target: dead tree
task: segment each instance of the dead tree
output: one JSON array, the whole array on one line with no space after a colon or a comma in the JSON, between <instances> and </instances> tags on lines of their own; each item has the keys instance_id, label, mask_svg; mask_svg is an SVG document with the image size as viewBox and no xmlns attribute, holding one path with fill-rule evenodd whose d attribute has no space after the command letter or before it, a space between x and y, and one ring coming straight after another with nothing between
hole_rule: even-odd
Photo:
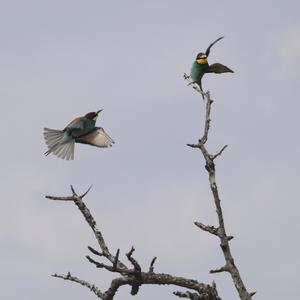
<instances>
[{"instance_id":1,"label":"dead tree","mask_svg":"<svg viewBox=\"0 0 300 300\"><path fill-rule=\"evenodd\" d=\"M120 250L119 248L114 255L107 246L103 234L98 228L95 219L82 199L89 193L90 187L83 195L78 195L71 185L72 195L67 197L55 196L45 196L51 200L66 201L73 202L78 208L84 217L94 234L98 244L98 250L88 246L89 251L95 256L86 255L87 260L97 268L104 269L110 272L118 274L116 278L112 280L110 286L106 291L102 291L99 287L73 275L69 272L66 274L52 274L53 277L75 282L84 286L91 290L98 298L105 300L113 299L120 287L126 285L131 286L131 295L136 295L142 285L152 284L153 285L172 285L187 289L187 291L175 291L173 294L181 298L186 298L194 300L222 300L218 295L215 283L211 285L199 282L197 280L180 277L164 273L158 273L154 271L155 256L151 261L148 270L142 270L141 266L133 256L135 250L133 246L126 255L129 265L119 258ZM203 95L205 99L206 116L205 120L203 136L199 139L197 144L188 144L189 147L201 150L205 160L205 167L208 173L210 185L218 217L219 223L217 227L203 224L195 221L195 225L205 231L217 236L220 240L220 245L224 255L225 261L225 265L218 269L209 271L210 273L229 272L232 277L235 286L239 294L240 299L245 300L250 300L255 293L248 293L244 285L231 253L230 249L229 242L233 237L226 234L222 210L216 182L214 161L225 149L227 145L215 154L209 154L205 145L207 141L210 127L210 117L212 101L209 92L205 93L201 92L197 85L190 82L193 88ZM107 261L104 263L92 257L104 258ZM190 80L188 76L184 75L186 80Z\"/></svg>"}]
</instances>

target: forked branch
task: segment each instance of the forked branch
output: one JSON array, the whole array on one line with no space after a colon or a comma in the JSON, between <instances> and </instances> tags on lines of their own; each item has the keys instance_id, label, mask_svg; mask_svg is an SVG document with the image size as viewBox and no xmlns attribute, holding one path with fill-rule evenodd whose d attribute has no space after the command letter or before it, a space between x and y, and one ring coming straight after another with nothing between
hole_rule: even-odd
<instances>
[{"instance_id":1,"label":"forked branch","mask_svg":"<svg viewBox=\"0 0 300 300\"><path fill-rule=\"evenodd\" d=\"M73 201L84 217L94 234L99 246L97 250L89 246L88 247L92 254L100 258L105 257L108 261L108 263L103 263L96 260L87 254L86 259L97 268L103 269L113 273L117 273L119 277L117 277L111 281L110 287L103 293L97 286L77 277L73 276L69 273L62 275L54 274L51 276L78 283L86 287L94 293L99 298L105 300L112 300L120 287L126 285L131 286L131 294L134 295L138 293L140 287L147 284L158 285L173 285L193 291L189 293L195 297L190 299L198 299L202 300L206 299L213 300L221 300L214 285L205 284L194 280L163 273L155 273L154 270L155 256L151 261L150 266L148 271L144 272L141 266L133 256L135 250L133 246L126 255L131 267L120 260L120 252L119 248L114 256L107 246L102 233L98 228L94 218L84 202L83 199L87 194L89 190L82 195L78 195L71 185L72 196L65 197L57 196L46 196L47 199L61 201ZM175 293L175 295L180 296L180 292Z\"/></svg>"},{"instance_id":2,"label":"forked branch","mask_svg":"<svg viewBox=\"0 0 300 300\"><path fill-rule=\"evenodd\" d=\"M210 273L229 272L232 278L241 300L251 300L251 298L254 294L248 292L243 282L238 269L234 262L229 243L233 236L228 236L226 232L220 198L216 181L216 173L214 160L222 154L227 147L227 145L223 146L215 155L209 153L205 145L207 141L211 122L211 109L213 101L211 99L209 92L204 93L200 92L205 98L205 118L203 135L196 144L187 144L188 147L200 149L205 160L205 168L208 173L209 181L219 222L218 227L205 225L199 222L195 222L195 225L205 231L217 236L220 240L220 244L225 260L225 266L215 270L211 270ZM189 77L185 74L184 78L190 83L191 81ZM194 87L195 90L199 91L200 90Z\"/></svg>"}]
</instances>

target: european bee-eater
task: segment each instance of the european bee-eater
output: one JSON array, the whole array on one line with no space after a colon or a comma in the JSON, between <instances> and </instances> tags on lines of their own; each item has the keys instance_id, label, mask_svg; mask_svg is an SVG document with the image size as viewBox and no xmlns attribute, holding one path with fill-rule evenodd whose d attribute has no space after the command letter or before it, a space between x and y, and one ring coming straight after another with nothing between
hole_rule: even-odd
<instances>
[{"instance_id":1,"label":"european bee-eater","mask_svg":"<svg viewBox=\"0 0 300 300\"><path fill-rule=\"evenodd\" d=\"M74 159L74 149L75 143L80 143L87 144L98 147L107 147L111 146L114 142L106 133L103 128L95 126L98 115L102 110L98 110L100 111L87 113L85 116L75 118L72 122L71 122L62 130L57 130L46 128L44 128L44 137L49 150L44 155L48 155L51 153L63 159Z\"/></svg>"},{"instance_id":2,"label":"european bee-eater","mask_svg":"<svg viewBox=\"0 0 300 300\"><path fill-rule=\"evenodd\" d=\"M200 52L197 56L192 66L190 76L193 81L199 85L201 91L203 92L202 87L202 81L201 83L202 78L205 73L224 73L229 72L233 73L233 71L224 65L220 64L221 63L216 63L209 65L207 59L210 53L210 50L212 46L220 40L224 38L225 37L220 37L212 43L210 44L205 53Z\"/></svg>"}]
</instances>

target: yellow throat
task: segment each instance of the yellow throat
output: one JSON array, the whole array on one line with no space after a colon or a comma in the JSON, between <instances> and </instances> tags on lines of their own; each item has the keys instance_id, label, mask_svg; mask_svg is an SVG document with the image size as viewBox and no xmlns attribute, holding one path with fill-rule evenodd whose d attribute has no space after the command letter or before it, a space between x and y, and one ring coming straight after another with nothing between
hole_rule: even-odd
<instances>
[{"instance_id":1,"label":"yellow throat","mask_svg":"<svg viewBox=\"0 0 300 300\"><path fill-rule=\"evenodd\" d=\"M199 64L207 64L207 58L199 58L201 59L197 59L196 62Z\"/></svg>"}]
</instances>

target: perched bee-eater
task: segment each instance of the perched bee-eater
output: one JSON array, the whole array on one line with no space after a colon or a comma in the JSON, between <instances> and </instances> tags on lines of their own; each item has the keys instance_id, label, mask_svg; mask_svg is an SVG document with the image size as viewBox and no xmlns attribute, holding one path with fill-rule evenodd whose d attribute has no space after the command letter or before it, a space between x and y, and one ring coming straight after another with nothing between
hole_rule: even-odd
<instances>
[{"instance_id":1,"label":"perched bee-eater","mask_svg":"<svg viewBox=\"0 0 300 300\"><path fill-rule=\"evenodd\" d=\"M74 149L75 143L80 143L87 144L98 147L107 147L111 146L114 142L106 133L103 128L95 126L98 115L102 110L98 110L100 111L87 113L85 116L75 118L72 122L71 122L62 130L57 130L46 128L44 128L44 137L49 150L44 155L48 155L51 153L63 159L74 159Z\"/></svg>"},{"instance_id":2,"label":"perched bee-eater","mask_svg":"<svg viewBox=\"0 0 300 300\"><path fill-rule=\"evenodd\" d=\"M202 78L205 73L224 73L229 72L233 73L233 71L224 65L220 64L221 63L216 63L209 65L207 59L210 53L210 50L212 46L220 40L224 38L225 37L220 37L212 43L210 44L205 53L200 52L197 56L192 66L190 76L193 81L199 85L201 91L203 92L202 87L202 81L201 83Z\"/></svg>"}]
</instances>

